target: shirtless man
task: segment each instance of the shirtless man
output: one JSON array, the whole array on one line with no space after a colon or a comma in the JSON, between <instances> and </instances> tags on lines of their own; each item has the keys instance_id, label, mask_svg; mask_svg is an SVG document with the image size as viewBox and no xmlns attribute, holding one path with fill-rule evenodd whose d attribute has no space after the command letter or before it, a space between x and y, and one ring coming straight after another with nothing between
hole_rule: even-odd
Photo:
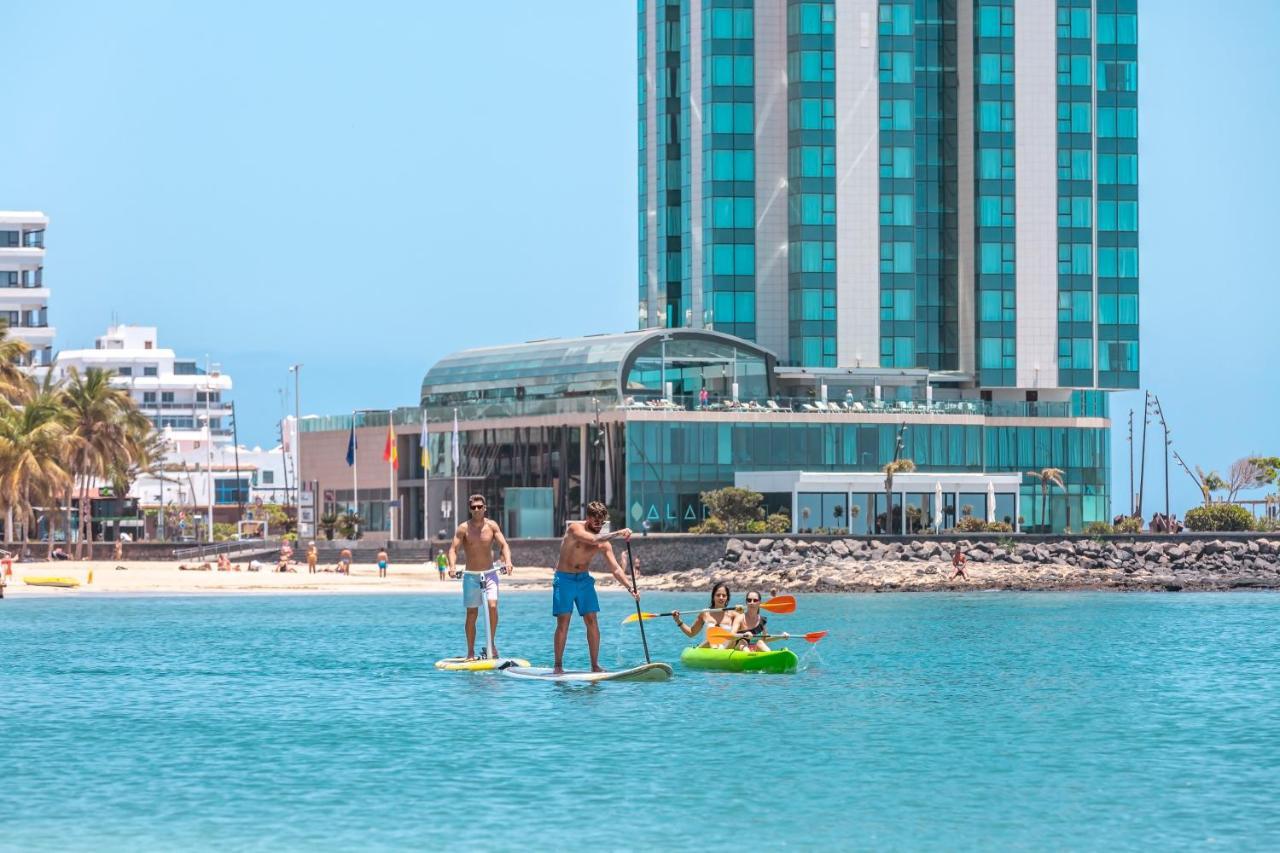
<instances>
[{"instance_id":1,"label":"shirtless man","mask_svg":"<svg viewBox=\"0 0 1280 853\"><path fill-rule=\"evenodd\" d=\"M606 534L601 532L608 517L607 506L594 500L587 506L587 520L570 523L563 539L553 583L553 614L557 621L554 639L554 673L563 673L563 656L575 603L586 629L592 672L603 672L598 662L600 639L597 615L599 608L594 581L587 569L598 554L603 554L615 580L638 601L638 592L632 588L609 543L613 538L630 539L632 530L624 529Z\"/></svg>"},{"instance_id":2,"label":"shirtless man","mask_svg":"<svg viewBox=\"0 0 1280 853\"><path fill-rule=\"evenodd\" d=\"M447 553L448 566L451 577L457 577L459 573L455 568L456 552L462 546L466 557L466 571L463 575L463 594L466 611L465 630L467 642L467 659L475 659L475 645L476 623L481 602L487 600L489 631L489 647L494 657L498 656L496 644L496 631L498 624L498 575L503 572L511 574L512 566L510 548L497 522L485 517L486 503L483 495L475 494L468 499L469 519L458 527ZM500 548L501 561L495 565L493 559L493 548L495 544Z\"/></svg>"}]
</instances>

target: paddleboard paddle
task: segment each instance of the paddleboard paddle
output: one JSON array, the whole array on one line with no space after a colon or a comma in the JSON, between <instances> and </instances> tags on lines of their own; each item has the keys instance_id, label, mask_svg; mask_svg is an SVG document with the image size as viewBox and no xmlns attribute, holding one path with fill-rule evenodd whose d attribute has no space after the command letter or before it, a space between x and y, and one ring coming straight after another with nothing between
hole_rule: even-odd
<instances>
[{"instance_id":1,"label":"paddleboard paddle","mask_svg":"<svg viewBox=\"0 0 1280 853\"><path fill-rule=\"evenodd\" d=\"M653 661L651 661L644 628L644 621L638 596L635 600L637 614L637 618L640 624L640 632L647 665ZM635 570L635 562L632 553L631 544L628 538L626 543L628 566L631 576L633 588L633 592L638 592L638 587Z\"/></svg>"}]
</instances>

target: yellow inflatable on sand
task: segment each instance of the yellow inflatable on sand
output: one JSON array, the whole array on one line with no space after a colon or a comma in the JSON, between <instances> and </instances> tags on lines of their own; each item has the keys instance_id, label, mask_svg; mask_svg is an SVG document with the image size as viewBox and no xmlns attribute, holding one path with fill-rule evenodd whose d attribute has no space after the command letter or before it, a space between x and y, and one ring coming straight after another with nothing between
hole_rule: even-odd
<instances>
[{"instance_id":1,"label":"yellow inflatable on sand","mask_svg":"<svg viewBox=\"0 0 1280 853\"><path fill-rule=\"evenodd\" d=\"M80 586L80 581L76 579L68 577L48 576L27 576L23 578L25 584L29 585L66 588L74 588Z\"/></svg>"}]
</instances>

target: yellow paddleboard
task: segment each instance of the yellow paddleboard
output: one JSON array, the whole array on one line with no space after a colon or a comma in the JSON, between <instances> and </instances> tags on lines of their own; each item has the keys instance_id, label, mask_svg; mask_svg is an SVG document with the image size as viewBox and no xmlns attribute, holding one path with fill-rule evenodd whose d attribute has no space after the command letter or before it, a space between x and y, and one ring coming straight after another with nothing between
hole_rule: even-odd
<instances>
[{"instance_id":1,"label":"yellow paddleboard","mask_svg":"<svg viewBox=\"0 0 1280 853\"><path fill-rule=\"evenodd\" d=\"M515 658L473 659L469 660L464 658L447 658L435 662L436 668L447 671L489 671L496 670L507 664L517 667L527 667L531 664L526 660Z\"/></svg>"},{"instance_id":2,"label":"yellow paddleboard","mask_svg":"<svg viewBox=\"0 0 1280 853\"><path fill-rule=\"evenodd\" d=\"M68 588L74 588L80 586L80 581L73 578L52 576L28 576L23 578L24 582L29 585Z\"/></svg>"}]
</instances>

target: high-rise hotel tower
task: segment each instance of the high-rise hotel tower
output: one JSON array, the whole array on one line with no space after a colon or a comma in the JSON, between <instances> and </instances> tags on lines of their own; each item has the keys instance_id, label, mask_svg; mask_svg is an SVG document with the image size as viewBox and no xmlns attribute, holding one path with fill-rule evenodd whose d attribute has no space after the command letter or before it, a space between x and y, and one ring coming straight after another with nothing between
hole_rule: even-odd
<instances>
[{"instance_id":1,"label":"high-rise hotel tower","mask_svg":"<svg viewBox=\"0 0 1280 853\"><path fill-rule=\"evenodd\" d=\"M750 339L775 352L782 364L799 367L925 368L1004 390L1134 388L1138 383L1137 0L640 0L638 9L639 147L639 326L707 328Z\"/></svg>"}]
</instances>

